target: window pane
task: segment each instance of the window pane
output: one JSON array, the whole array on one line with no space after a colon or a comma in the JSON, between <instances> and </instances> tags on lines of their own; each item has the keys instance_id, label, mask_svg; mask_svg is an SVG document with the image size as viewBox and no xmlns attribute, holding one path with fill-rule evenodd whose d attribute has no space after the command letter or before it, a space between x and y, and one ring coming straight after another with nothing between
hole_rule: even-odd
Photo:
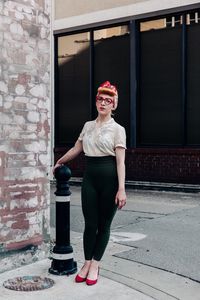
<instances>
[{"instance_id":1,"label":"window pane","mask_svg":"<svg viewBox=\"0 0 200 300\"><path fill-rule=\"evenodd\" d=\"M187 41L188 60L187 72L188 76L187 80L188 84L187 89L187 101L188 105L187 109L188 115L187 114L188 128L188 144L200 144L200 97L199 99L200 91L200 45L199 41L200 33L200 23L199 23L191 22L195 18L189 18L191 19L190 24L187 28L187 34L188 32Z\"/></svg>"},{"instance_id":2,"label":"window pane","mask_svg":"<svg viewBox=\"0 0 200 300\"><path fill-rule=\"evenodd\" d=\"M165 18L163 18L163 19L147 21L145 22L141 22L140 25L140 32L147 31L155 29L159 30L158 29L166 28L167 23L167 19ZM171 20L169 20L168 22L169 24Z\"/></svg>"},{"instance_id":3,"label":"window pane","mask_svg":"<svg viewBox=\"0 0 200 300\"><path fill-rule=\"evenodd\" d=\"M90 117L89 82L89 33L82 33L73 35L60 37L58 39L58 76L57 80L58 84L58 89L56 97L56 123L57 127L56 136L56 146L68 143L74 143L78 137L81 129L84 124Z\"/></svg>"},{"instance_id":4,"label":"window pane","mask_svg":"<svg viewBox=\"0 0 200 300\"><path fill-rule=\"evenodd\" d=\"M158 30L150 30L142 31L140 35L140 52L141 56L140 69L140 88L139 111L139 122L140 126L139 141L140 144L181 144L181 126L182 122L181 109L181 27L179 21L173 28L169 27L163 28L164 25L156 28ZM157 19L158 24L162 24L167 23Z\"/></svg>"},{"instance_id":5,"label":"window pane","mask_svg":"<svg viewBox=\"0 0 200 300\"><path fill-rule=\"evenodd\" d=\"M129 33L128 26L120 26L116 27L110 28L95 31L94 34L94 82L95 92L96 92L98 85L107 80L116 85L118 89L119 95L119 102L118 107L114 115L115 120L119 123L126 128L127 138L127 143L129 143L130 111L130 71L130 50Z\"/></svg>"}]
</instances>

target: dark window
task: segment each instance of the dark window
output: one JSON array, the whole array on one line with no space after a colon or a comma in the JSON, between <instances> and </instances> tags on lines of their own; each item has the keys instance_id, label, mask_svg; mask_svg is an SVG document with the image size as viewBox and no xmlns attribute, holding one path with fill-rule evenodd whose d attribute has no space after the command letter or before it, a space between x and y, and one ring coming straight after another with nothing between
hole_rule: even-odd
<instances>
[{"instance_id":1,"label":"dark window","mask_svg":"<svg viewBox=\"0 0 200 300\"><path fill-rule=\"evenodd\" d=\"M181 144L182 107L181 102L181 26L176 26L172 28L165 28L165 22L160 22L164 20L158 20L153 28L151 27L147 30L141 31L140 36L140 79L139 116L139 143L143 145L148 144ZM160 28L155 26L160 23Z\"/></svg>"},{"instance_id":2,"label":"dark window","mask_svg":"<svg viewBox=\"0 0 200 300\"><path fill-rule=\"evenodd\" d=\"M112 27L94 31L91 36L89 32L58 37L58 62L56 78L56 97L55 102L56 120L56 147L60 146L71 145L75 142L85 122L96 117L95 96L98 85L107 80L116 85L119 91L119 104L114 117L116 121L126 128L127 136L129 136L130 116L129 104L130 98L129 92L130 88L129 84L130 64L129 35L128 25L121 25L123 26ZM93 89L93 97L90 96ZM93 40L89 40L92 35Z\"/></svg>"},{"instance_id":3,"label":"dark window","mask_svg":"<svg viewBox=\"0 0 200 300\"><path fill-rule=\"evenodd\" d=\"M140 52L138 114L138 144L143 145L172 145L176 146L200 145L200 117L199 119L200 105L199 97L200 91L200 45L199 41L200 31L199 11L193 11L181 15L169 16L165 18L140 22Z\"/></svg>"},{"instance_id":4,"label":"dark window","mask_svg":"<svg viewBox=\"0 0 200 300\"><path fill-rule=\"evenodd\" d=\"M200 23L193 23L189 25L191 26L187 26L187 54L188 52L187 60L188 64L187 65L187 122L188 126L187 131L188 134L187 139L189 144L200 144L200 97L199 99L200 91L200 43L199 39L200 35Z\"/></svg>"},{"instance_id":5,"label":"dark window","mask_svg":"<svg viewBox=\"0 0 200 300\"><path fill-rule=\"evenodd\" d=\"M116 85L119 92L119 96L118 107L114 115L115 120L125 127L127 135L127 141L129 144L130 117L130 50L130 43L128 27L126 26L120 26L116 27L100 30L94 32L94 90L96 91L99 84L107 80Z\"/></svg>"},{"instance_id":6,"label":"dark window","mask_svg":"<svg viewBox=\"0 0 200 300\"><path fill-rule=\"evenodd\" d=\"M89 85L90 68L89 63L90 58L89 53L89 32L84 33L58 37L58 72L57 77L56 110L56 146L60 145L73 144L76 140L86 120L90 119L90 108Z\"/></svg>"}]
</instances>

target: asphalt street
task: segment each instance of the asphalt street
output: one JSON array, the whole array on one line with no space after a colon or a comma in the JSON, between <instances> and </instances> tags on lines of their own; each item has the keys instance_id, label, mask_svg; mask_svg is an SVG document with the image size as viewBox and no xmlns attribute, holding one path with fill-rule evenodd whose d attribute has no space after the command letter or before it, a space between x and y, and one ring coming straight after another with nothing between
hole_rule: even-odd
<instances>
[{"instance_id":1,"label":"asphalt street","mask_svg":"<svg viewBox=\"0 0 200 300\"><path fill-rule=\"evenodd\" d=\"M112 225L110 242L102 262L102 269L101 274L106 277L115 280L156 299L162 300L163 299L200 300L200 259L199 255L200 243L200 197L199 193L191 193L138 190L128 189L127 192L128 199L127 204L122 210L118 210ZM73 245L75 257L79 263L83 261L82 244L82 235L84 224L81 210L80 187L71 185L70 189L72 193L70 207L71 211L70 215L71 219L71 244ZM54 235L55 219L55 195L54 197L55 186L52 184L51 193L51 221L52 235Z\"/></svg>"}]
</instances>

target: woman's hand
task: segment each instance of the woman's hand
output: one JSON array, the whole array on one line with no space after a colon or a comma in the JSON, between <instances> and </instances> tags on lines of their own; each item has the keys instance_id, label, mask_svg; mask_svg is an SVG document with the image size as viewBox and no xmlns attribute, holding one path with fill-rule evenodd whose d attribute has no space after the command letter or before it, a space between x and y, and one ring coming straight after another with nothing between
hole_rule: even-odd
<instances>
[{"instance_id":1,"label":"woman's hand","mask_svg":"<svg viewBox=\"0 0 200 300\"><path fill-rule=\"evenodd\" d=\"M115 202L118 207L118 209L121 209L124 205L125 207L126 201L126 195L125 190L118 190L118 191L115 198Z\"/></svg>"},{"instance_id":2,"label":"woman's hand","mask_svg":"<svg viewBox=\"0 0 200 300\"><path fill-rule=\"evenodd\" d=\"M116 151L115 149L116 155L117 168L118 180L118 191L115 198L115 202L119 209L121 209L126 203L125 183L125 148L120 147L116 147Z\"/></svg>"},{"instance_id":3,"label":"woman's hand","mask_svg":"<svg viewBox=\"0 0 200 300\"><path fill-rule=\"evenodd\" d=\"M82 141L78 140L77 140L74 146L75 147L73 147L62 156L56 163L52 170L53 174L55 173L55 169L68 162L78 156L83 150Z\"/></svg>"},{"instance_id":4,"label":"woman's hand","mask_svg":"<svg viewBox=\"0 0 200 300\"><path fill-rule=\"evenodd\" d=\"M63 164L56 162L56 163L53 168L52 171L54 175L55 173L56 168L57 168L63 165Z\"/></svg>"}]
</instances>

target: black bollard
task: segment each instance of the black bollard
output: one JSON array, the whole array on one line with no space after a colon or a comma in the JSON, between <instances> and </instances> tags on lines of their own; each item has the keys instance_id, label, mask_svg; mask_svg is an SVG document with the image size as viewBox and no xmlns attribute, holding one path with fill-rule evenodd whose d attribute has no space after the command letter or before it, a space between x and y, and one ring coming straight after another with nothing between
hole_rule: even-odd
<instances>
[{"instance_id":1,"label":"black bollard","mask_svg":"<svg viewBox=\"0 0 200 300\"><path fill-rule=\"evenodd\" d=\"M55 191L56 199L56 243L53 249L52 257L52 261L51 268L49 268L49 272L55 275L69 275L77 272L77 264L73 258L73 249L70 243L70 197L71 193L69 189L69 185L68 182L71 176L71 172L69 168L63 165L55 169L56 187L56 193Z\"/></svg>"}]
</instances>

